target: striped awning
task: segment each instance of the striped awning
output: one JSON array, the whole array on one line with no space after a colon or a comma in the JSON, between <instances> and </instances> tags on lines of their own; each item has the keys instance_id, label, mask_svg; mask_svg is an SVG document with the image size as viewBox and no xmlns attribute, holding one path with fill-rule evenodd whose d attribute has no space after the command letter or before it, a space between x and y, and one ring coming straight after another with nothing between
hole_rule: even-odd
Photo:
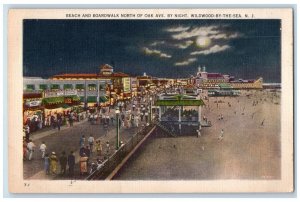
<instances>
[{"instance_id":1,"label":"striped awning","mask_svg":"<svg viewBox=\"0 0 300 202\"><path fill-rule=\"evenodd\" d=\"M102 103L104 103L108 101L107 97L105 96L100 96L99 98L99 102Z\"/></svg>"}]
</instances>

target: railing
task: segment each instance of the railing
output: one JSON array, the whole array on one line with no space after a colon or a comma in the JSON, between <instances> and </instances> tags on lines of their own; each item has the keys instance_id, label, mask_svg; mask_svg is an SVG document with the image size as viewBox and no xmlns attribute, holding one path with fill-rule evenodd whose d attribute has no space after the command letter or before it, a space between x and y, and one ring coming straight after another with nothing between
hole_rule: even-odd
<instances>
[{"instance_id":1,"label":"railing","mask_svg":"<svg viewBox=\"0 0 300 202\"><path fill-rule=\"evenodd\" d=\"M168 134L172 136L172 137L176 137L177 136L174 132L174 131L171 130L159 122L156 124L158 126Z\"/></svg>"},{"instance_id":2,"label":"railing","mask_svg":"<svg viewBox=\"0 0 300 202\"><path fill-rule=\"evenodd\" d=\"M199 121L198 116L197 114L197 116L189 117L181 117L181 122L197 122ZM162 116L161 119L161 121L177 122L179 121L178 118L179 117L174 116L170 116L168 117Z\"/></svg>"},{"instance_id":3,"label":"railing","mask_svg":"<svg viewBox=\"0 0 300 202\"><path fill-rule=\"evenodd\" d=\"M87 175L86 180L104 180L122 161L137 145L151 130L154 126L155 124L153 123L148 126L145 127L130 138L130 139L127 143L123 145L112 155L107 159L93 172L88 176Z\"/></svg>"}]
</instances>

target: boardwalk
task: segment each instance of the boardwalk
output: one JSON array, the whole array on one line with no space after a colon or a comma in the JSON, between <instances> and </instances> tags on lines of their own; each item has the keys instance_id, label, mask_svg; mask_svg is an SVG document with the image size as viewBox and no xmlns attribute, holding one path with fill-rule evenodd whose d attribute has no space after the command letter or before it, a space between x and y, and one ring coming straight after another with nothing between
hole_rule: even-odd
<instances>
[{"instance_id":1,"label":"boardwalk","mask_svg":"<svg viewBox=\"0 0 300 202\"><path fill-rule=\"evenodd\" d=\"M110 155L115 151L116 133L116 127L115 123L110 125L108 134L106 136L103 125L95 124L97 125L91 125L91 123L86 120L76 124L71 128L65 127L60 131L54 130L34 134L32 138L37 147L34 153L32 161L24 161L24 170L23 174L25 179L60 179L60 176L45 175L43 168L43 161L41 158L41 154L38 148L42 141L45 141L49 153L55 151L59 156L63 150L68 154L71 150L75 152L76 162L77 164L79 161L79 140L82 135L85 135L87 144L87 139L90 134L94 136L95 140L100 139L102 143L103 151L104 155L106 148L106 141L110 141ZM120 136L120 140L125 143L131 136L141 129L141 125L139 128L134 127L127 129L121 127ZM75 170L76 178L84 178L84 176L79 177L79 165L76 165ZM96 156L93 154L90 161L96 160ZM103 154L100 159L105 159Z\"/></svg>"}]
</instances>

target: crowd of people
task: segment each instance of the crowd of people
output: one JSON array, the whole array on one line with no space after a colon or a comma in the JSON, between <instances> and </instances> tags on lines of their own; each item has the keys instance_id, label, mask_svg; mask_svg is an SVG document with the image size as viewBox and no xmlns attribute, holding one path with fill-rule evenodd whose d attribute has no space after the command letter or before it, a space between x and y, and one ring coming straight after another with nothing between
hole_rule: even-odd
<instances>
[{"instance_id":1,"label":"crowd of people","mask_svg":"<svg viewBox=\"0 0 300 202\"><path fill-rule=\"evenodd\" d=\"M67 157L65 151L63 151L59 157L57 155L55 151L52 151L50 155L48 152L48 149L45 142L42 142L40 146L37 149L37 147L31 139L27 142L24 137L23 144L23 159L26 160L31 161L33 158L33 154L35 150L39 150L40 151L41 159L43 160L44 164L44 168L46 175L55 175L59 174L59 173L64 176L67 172L67 164L68 166L68 172L70 177L74 177L75 157L73 150ZM58 162L60 165L60 172L58 170Z\"/></svg>"},{"instance_id":2,"label":"crowd of people","mask_svg":"<svg viewBox=\"0 0 300 202\"><path fill-rule=\"evenodd\" d=\"M43 128L44 127L51 127L52 129L56 129L59 131L63 125L68 125L66 126L72 127L74 123L74 122L78 122L86 118L86 112L82 113L78 113L74 111L69 110L62 113L54 113L45 117L44 126L43 123L43 119L41 115L34 115L32 119L28 118L26 120L23 129L24 138L25 137L27 142L29 142L30 136L30 134L39 130Z\"/></svg>"},{"instance_id":3,"label":"crowd of people","mask_svg":"<svg viewBox=\"0 0 300 202\"><path fill-rule=\"evenodd\" d=\"M80 175L82 175L87 174L92 172L91 169L96 165L102 165L103 161L102 157L104 154L104 159L108 158L110 150L110 145L108 140L106 143L105 153L103 150L102 142L99 138L99 140L95 140L95 138L91 135L86 139L84 135L82 135L79 141L80 147L79 153L79 157ZM93 159L95 159L96 157L96 161L94 163Z\"/></svg>"},{"instance_id":4,"label":"crowd of people","mask_svg":"<svg viewBox=\"0 0 300 202\"><path fill-rule=\"evenodd\" d=\"M198 117L198 111L194 109L183 109L181 113L181 121L197 121ZM178 121L179 117L179 110L176 108L168 108L165 112L162 117L162 120L169 121Z\"/></svg>"},{"instance_id":5,"label":"crowd of people","mask_svg":"<svg viewBox=\"0 0 300 202\"><path fill-rule=\"evenodd\" d=\"M25 122L24 127L25 130L29 130L33 132L34 132L42 128L43 126L43 119L41 114L36 114L31 117L30 119L28 116Z\"/></svg>"},{"instance_id":6,"label":"crowd of people","mask_svg":"<svg viewBox=\"0 0 300 202\"><path fill-rule=\"evenodd\" d=\"M59 128L57 129L60 130L60 126L65 125L69 126L73 126L74 122L78 122L82 120L86 117L86 112L76 113L78 112L72 111L66 111L62 113L55 113L46 117L45 124L46 126L50 126L55 129L55 128Z\"/></svg>"},{"instance_id":7,"label":"crowd of people","mask_svg":"<svg viewBox=\"0 0 300 202\"><path fill-rule=\"evenodd\" d=\"M27 161L32 161L33 158L33 151L40 152L40 157L44 165L45 174L55 176L68 176L73 178L77 162L79 165L79 174L84 176L93 171L98 167L108 158L111 153L112 149L110 142L108 140L103 141L108 134L111 127L117 123L115 111L112 110L108 107L103 107L99 110L95 110L92 114L89 110L85 112L89 122L93 125L95 124L102 125L104 129L104 133L103 138L96 139L91 135L87 136L83 134L79 139L78 146L79 151L77 155L75 152L76 148L67 155L66 151L60 152L54 151L46 145L46 142L42 142L39 146L35 144L29 135L24 137L23 146L23 159ZM118 102L116 106L120 111L119 116L119 124L120 128L128 129L132 127L139 127L144 122L148 123L150 116L149 97L147 98L136 97L131 100ZM51 128L59 130L64 123L72 127L74 122L81 120L75 112L72 112L64 114L58 113L50 117ZM28 129L28 134L30 134L30 129ZM38 155L34 155L35 159ZM120 145L123 145L122 140ZM76 157L77 161L75 161L75 155Z\"/></svg>"},{"instance_id":8,"label":"crowd of people","mask_svg":"<svg viewBox=\"0 0 300 202\"><path fill-rule=\"evenodd\" d=\"M120 119L120 126L124 128L139 127L142 121L148 123L150 119L150 107L146 100L138 97L136 97L131 100L118 102L116 106L120 111L120 115L119 113ZM107 109L103 109L91 114L88 114L89 121L93 124L102 124L105 129L106 129L116 121L116 115L114 114L109 114Z\"/></svg>"}]
</instances>

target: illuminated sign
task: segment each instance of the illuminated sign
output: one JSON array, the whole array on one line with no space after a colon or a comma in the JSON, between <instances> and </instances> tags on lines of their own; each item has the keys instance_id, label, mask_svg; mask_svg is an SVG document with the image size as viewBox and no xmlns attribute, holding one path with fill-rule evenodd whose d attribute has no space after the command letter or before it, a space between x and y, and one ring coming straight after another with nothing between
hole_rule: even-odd
<instances>
[{"instance_id":1,"label":"illuminated sign","mask_svg":"<svg viewBox=\"0 0 300 202\"><path fill-rule=\"evenodd\" d=\"M132 89L137 87L137 79L135 78L131 78L131 87Z\"/></svg>"},{"instance_id":2,"label":"illuminated sign","mask_svg":"<svg viewBox=\"0 0 300 202\"><path fill-rule=\"evenodd\" d=\"M72 98L64 98L64 102L67 104L72 104Z\"/></svg>"},{"instance_id":3,"label":"illuminated sign","mask_svg":"<svg viewBox=\"0 0 300 202\"><path fill-rule=\"evenodd\" d=\"M78 91L74 89L70 89L66 90L57 90L49 91L45 91L44 96L45 98L52 97L56 97L65 96L75 95L79 94L77 93Z\"/></svg>"},{"instance_id":4,"label":"illuminated sign","mask_svg":"<svg viewBox=\"0 0 300 202\"><path fill-rule=\"evenodd\" d=\"M103 75L111 75L113 73L109 71L103 71L103 73L102 71Z\"/></svg>"},{"instance_id":5,"label":"illuminated sign","mask_svg":"<svg viewBox=\"0 0 300 202\"><path fill-rule=\"evenodd\" d=\"M67 96L72 95L77 95L77 90L65 90L64 95L69 95Z\"/></svg>"},{"instance_id":6,"label":"illuminated sign","mask_svg":"<svg viewBox=\"0 0 300 202\"><path fill-rule=\"evenodd\" d=\"M26 101L25 105L28 107L34 107L42 105L41 104L41 100L38 100L34 101Z\"/></svg>"},{"instance_id":7,"label":"illuminated sign","mask_svg":"<svg viewBox=\"0 0 300 202\"><path fill-rule=\"evenodd\" d=\"M130 92L131 88L130 90L131 84L130 78L124 78L122 79L123 81L123 88L124 92Z\"/></svg>"}]
</instances>

